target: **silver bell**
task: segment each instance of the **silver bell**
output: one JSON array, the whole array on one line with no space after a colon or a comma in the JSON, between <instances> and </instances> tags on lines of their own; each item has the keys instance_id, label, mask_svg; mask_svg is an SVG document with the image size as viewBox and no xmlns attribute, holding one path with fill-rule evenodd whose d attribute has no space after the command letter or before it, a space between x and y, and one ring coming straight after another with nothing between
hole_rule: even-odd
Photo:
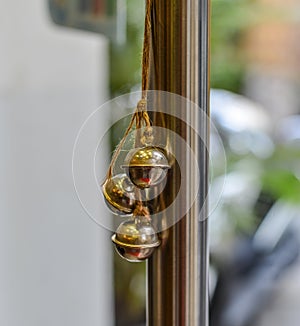
<instances>
[{"instance_id":1,"label":"silver bell","mask_svg":"<svg viewBox=\"0 0 300 326\"><path fill-rule=\"evenodd\" d=\"M132 183L138 187L138 188L143 189L158 185L163 181L166 176L167 171L170 167L167 159L162 149L154 146L147 146L140 148L136 148L130 151L126 156L124 165L122 166L125 170Z\"/></svg>"},{"instance_id":2,"label":"silver bell","mask_svg":"<svg viewBox=\"0 0 300 326\"><path fill-rule=\"evenodd\" d=\"M153 253L154 249L160 245L160 240L159 240L155 230L149 221L144 220L140 220L137 218L133 218L120 224L116 232L112 237L112 241L115 243L116 250L121 257L131 262L139 262L144 260L150 257Z\"/></svg>"},{"instance_id":3,"label":"silver bell","mask_svg":"<svg viewBox=\"0 0 300 326\"><path fill-rule=\"evenodd\" d=\"M127 215L132 213L134 208L135 202L134 186L129 179L127 175L125 173L119 174L107 179L102 186L102 189L106 204L112 212L119 215L122 214Z\"/></svg>"}]
</instances>

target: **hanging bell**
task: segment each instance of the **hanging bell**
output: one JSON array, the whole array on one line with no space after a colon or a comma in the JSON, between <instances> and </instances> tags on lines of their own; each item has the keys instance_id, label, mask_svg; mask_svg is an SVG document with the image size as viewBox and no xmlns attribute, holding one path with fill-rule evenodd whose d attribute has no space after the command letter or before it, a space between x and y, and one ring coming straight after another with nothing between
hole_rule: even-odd
<instances>
[{"instance_id":1,"label":"hanging bell","mask_svg":"<svg viewBox=\"0 0 300 326\"><path fill-rule=\"evenodd\" d=\"M166 176L167 171L170 167L167 159L162 149L154 146L145 146L147 147L136 148L130 151L127 155L123 166L132 183L141 189L149 188L150 187L155 186L162 182Z\"/></svg>"},{"instance_id":2,"label":"hanging bell","mask_svg":"<svg viewBox=\"0 0 300 326\"><path fill-rule=\"evenodd\" d=\"M151 224L148 220L141 220L138 218L133 218L120 224L116 232L112 237L112 241L114 242L116 250L120 256L128 261L133 262L139 262L144 260L150 257L153 253L154 249L160 245L160 240L159 240L155 230Z\"/></svg>"},{"instance_id":3,"label":"hanging bell","mask_svg":"<svg viewBox=\"0 0 300 326\"><path fill-rule=\"evenodd\" d=\"M107 179L102 186L102 189L106 204L112 212L119 215L123 214L125 215L132 214L134 208L135 202L134 186L131 182L126 174L122 173Z\"/></svg>"}]
</instances>

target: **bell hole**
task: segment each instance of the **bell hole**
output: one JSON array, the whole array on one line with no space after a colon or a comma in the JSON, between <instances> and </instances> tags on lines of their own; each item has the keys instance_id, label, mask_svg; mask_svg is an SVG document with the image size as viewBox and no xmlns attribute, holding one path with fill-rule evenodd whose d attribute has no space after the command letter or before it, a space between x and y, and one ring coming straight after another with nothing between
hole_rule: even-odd
<instances>
[{"instance_id":1,"label":"bell hole","mask_svg":"<svg viewBox=\"0 0 300 326\"><path fill-rule=\"evenodd\" d=\"M125 249L119 246L117 248L120 254L123 255L125 254Z\"/></svg>"}]
</instances>

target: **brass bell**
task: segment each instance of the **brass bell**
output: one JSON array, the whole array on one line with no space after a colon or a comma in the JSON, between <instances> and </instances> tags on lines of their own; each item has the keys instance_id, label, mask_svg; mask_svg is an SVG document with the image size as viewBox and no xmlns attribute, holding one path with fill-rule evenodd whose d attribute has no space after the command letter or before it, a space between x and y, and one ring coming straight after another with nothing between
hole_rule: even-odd
<instances>
[{"instance_id":1,"label":"brass bell","mask_svg":"<svg viewBox=\"0 0 300 326\"><path fill-rule=\"evenodd\" d=\"M112 241L114 242L116 250L121 257L131 262L139 262L144 260L150 257L156 247L160 246L160 240L159 240L155 230L151 224L148 220L141 220L138 218L133 218L120 224L116 232L112 237Z\"/></svg>"},{"instance_id":2,"label":"brass bell","mask_svg":"<svg viewBox=\"0 0 300 326\"><path fill-rule=\"evenodd\" d=\"M147 147L136 148L130 151L126 156L124 165L121 167L125 168L127 174L134 185L141 189L149 188L150 187L155 186L162 182L166 176L167 171L170 167L167 159L161 148L153 146L145 146Z\"/></svg>"},{"instance_id":3,"label":"brass bell","mask_svg":"<svg viewBox=\"0 0 300 326\"><path fill-rule=\"evenodd\" d=\"M128 214L132 214L134 208L135 202L134 186L131 182L126 174L122 173L107 179L102 186L102 189L106 204L112 212L119 215L122 214L126 215Z\"/></svg>"}]
</instances>

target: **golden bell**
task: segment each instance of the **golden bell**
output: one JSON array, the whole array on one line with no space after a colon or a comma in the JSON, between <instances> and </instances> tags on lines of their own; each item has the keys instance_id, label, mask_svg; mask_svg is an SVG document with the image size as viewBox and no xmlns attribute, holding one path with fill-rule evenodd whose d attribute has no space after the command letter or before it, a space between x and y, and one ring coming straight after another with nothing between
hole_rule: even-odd
<instances>
[{"instance_id":1,"label":"golden bell","mask_svg":"<svg viewBox=\"0 0 300 326\"><path fill-rule=\"evenodd\" d=\"M126 215L128 214L132 214L134 208L135 202L134 186L129 179L125 173L116 175L111 178L107 179L102 186L102 189L106 204L112 212L119 215L122 214Z\"/></svg>"},{"instance_id":2,"label":"golden bell","mask_svg":"<svg viewBox=\"0 0 300 326\"><path fill-rule=\"evenodd\" d=\"M112 237L112 241L114 242L116 250L120 256L128 261L133 262L139 262L144 260L150 257L153 253L154 249L160 245L160 240L159 240L155 230L149 221L141 221L135 217L120 224L116 232Z\"/></svg>"},{"instance_id":3,"label":"golden bell","mask_svg":"<svg viewBox=\"0 0 300 326\"><path fill-rule=\"evenodd\" d=\"M166 176L167 171L170 167L167 159L162 149L154 146L147 146L140 148L136 148L130 151L126 156L124 165L121 167L125 168L126 172L130 179L132 183L141 189L149 188L150 187L155 186L162 182Z\"/></svg>"}]
</instances>

